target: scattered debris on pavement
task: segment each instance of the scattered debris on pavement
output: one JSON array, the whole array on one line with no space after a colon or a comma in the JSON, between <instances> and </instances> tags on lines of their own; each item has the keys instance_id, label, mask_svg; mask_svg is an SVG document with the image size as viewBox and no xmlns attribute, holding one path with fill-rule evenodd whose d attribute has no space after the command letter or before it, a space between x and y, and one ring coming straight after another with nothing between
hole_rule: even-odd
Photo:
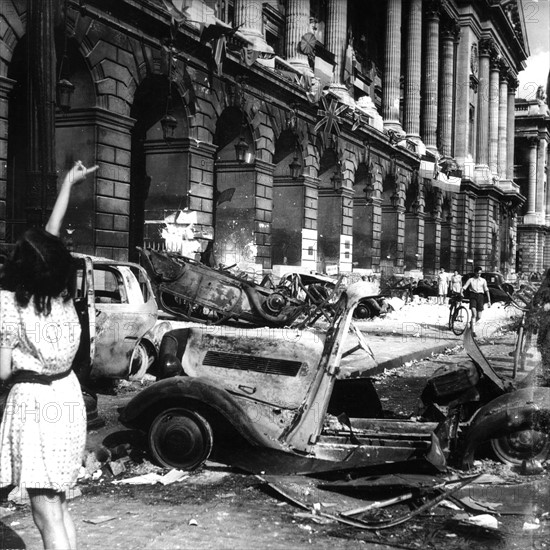
<instances>
[{"instance_id":1,"label":"scattered debris on pavement","mask_svg":"<svg viewBox=\"0 0 550 550\"><path fill-rule=\"evenodd\" d=\"M117 516L115 516L101 515L94 518L87 518L83 520L84 522L96 525L104 523L117 519Z\"/></svg>"}]
</instances>

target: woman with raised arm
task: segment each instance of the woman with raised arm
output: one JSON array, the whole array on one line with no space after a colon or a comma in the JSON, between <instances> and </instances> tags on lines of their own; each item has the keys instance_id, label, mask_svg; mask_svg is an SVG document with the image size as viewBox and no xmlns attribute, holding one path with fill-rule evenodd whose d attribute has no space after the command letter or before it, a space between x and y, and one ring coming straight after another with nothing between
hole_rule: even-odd
<instances>
[{"instance_id":1,"label":"woman with raised arm","mask_svg":"<svg viewBox=\"0 0 550 550\"><path fill-rule=\"evenodd\" d=\"M34 521L41 533L44 549L76 549L76 534L66 501L66 492L75 484L81 464L86 435L86 413L79 384L71 366L80 342L80 326L69 290L73 269L72 258L59 237L61 225L67 208L72 187L98 168L86 168L79 160L65 176L46 229L33 228L26 231L18 241L2 273L0 296L0 378L11 385L0 428L0 486L12 485L28 491Z\"/></svg>"}]
</instances>

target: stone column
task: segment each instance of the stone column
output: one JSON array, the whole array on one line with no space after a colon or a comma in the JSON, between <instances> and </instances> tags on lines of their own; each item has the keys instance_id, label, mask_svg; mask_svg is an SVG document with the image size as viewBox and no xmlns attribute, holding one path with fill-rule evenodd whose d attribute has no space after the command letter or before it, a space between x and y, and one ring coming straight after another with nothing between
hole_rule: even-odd
<instances>
[{"instance_id":1,"label":"stone column","mask_svg":"<svg viewBox=\"0 0 550 550\"><path fill-rule=\"evenodd\" d=\"M546 148L547 157L546 162L546 224L550 226L550 191L548 187L550 186L550 145L547 141ZM550 240L549 243L550 246Z\"/></svg>"},{"instance_id":2,"label":"stone column","mask_svg":"<svg viewBox=\"0 0 550 550\"><path fill-rule=\"evenodd\" d=\"M387 6L386 29L385 52L385 63L383 79L383 84L382 111L384 122L384 127L390 129L402 132L399 116L400 92L400 70L401 48L401 0L387 0Z\"/></svg>"},{"instance_id":3,"label":"stone column","mask_svg":"<svg viewBox=\"0 0 550 550\"><path fill-rule=\"evenodd\" d=\"M254 44L254 49L262 51L272 50L267 44L264 37L263 28L263 4L262 0L235 0L234 13L234 22L235 26L239 26L239 31Z\"/></svg>"},{"instance_id":4,"label":"stone column","mask_svg":"<svg viewBox=\"0 0 550 550\"><path fill-rule=\"evenodd\" d=\"M476 165L488 165L488 142L489 112L489 105L488 101L489 95L489 60L492 47L492 41L488 40L481 40L479 44L479 80L478 103L477 137L476 148Z\"/></svg>"},{"instance_id":5,"label":"stone column","mask_svg":"<svg viewBox=\"0 0 550 550\"><path fill-rule=\"evenodd\" d=\"M500 65L499 60L497 56L491 56L490 61L489 94L488 93L489 109L488 163L490 171L495 176L498 172L498 153L499 123Z\"/></svg>"},{"instance_id":6,"label":"stone column","mask_svg":"<svg viewBox=\"0 0 550 550\"><path fill-rule=\"evenodd\" d=\"M299 69L310 70L307 56L298 51L298 46L303 35L309 32L310 18L310 0L288 0L286 11L286 30L285 51L287 60Z\"/></svg>"},{"instance_id":7,"label":"stone column","mask_svg":"<svg viewBox=\"0 0 550 550\"><path fill-rule=\"evenodd\" d=\"M55 137L55 93L56 79L54 29L55 0L38 0L28 4L27 17L28 63L27 112L29 133L27 185L26 192L27 220L32 225L44 226L56 196Z\"/></svg>"},{"instance_id":8,"label":"stone column","mask_svg":"<svg viewBox=\"0 0 550 550\"><path fill-rule=\"evenodd\" d=\"M474 152L470 143L470 104L477 87L477 69L478 65L477 42L474 41L466 27L463 37L458 44L456 54L456 64L454 110L454 128L453 132L454 140L453 155L459 165L464 165L464 177L471 177L473 154ZM476 60L471 62L474 55ZM468 158L471 151L472 158Z\"/></svg>"},{"instance_id":9,"label":"stone column","mask_svg":"<svg viewBox=\"0 0 550 550\"><path fill-rule=\"evenodd\" d=\"M407 61L405 81L404 124L404 129L409 137L420 137L420 120L421 82L422 66L421 62L422 38L422 0L410 0L409 19L407 33Z\"/></svg>"},{"instance_id":10,"label":"stone column","mask_svg":"<svg viewBox=\"0 0 550 550\"><path fill-rule=\"evenodd\" d=\"M458 31L455 21L447 23L444 27L441 35L442 41L442 62L440 84L439 120L440 152L444 157L452 157L452 136L454 96L454 46Z\"/></svg>"},{"instance_id":11,"label":"stone column","mask_svg":"<svg viewBox=\"0 0 550 550\"><path fill-rule=\"evenodd\" d=\"M546 152L546 148L547 144L545 138L539 138L537 150L536 179L537 192L536 195L536 212L539 219L539 223L543 224L545 219L546 190L545 187L545 174Z\"/></svg>"},{"instance_id":12,"label":"stone column","mask_svg":"<svg viewBox=\"0 0 550 550\"><path fill-rule=\"evenodd\" d=\"M507 179L507 171L508 133L507 129L508 119L508 69L503 66L500 76L499 103L498 130L498 175L500 179Z\"/></svg>"},{"instance_id":13,"label":"stone column","mask_svg":"<svg viewBox=\"0 0 550 550\"><path fill-rule=\"evenodd\" d=\"M508 92L507 103L507 144L506 167L506 176L508 180L514 180L514 152L515 130L515 95L518 84L517 78L513 76L509 78L507 94Z\"/></svg>"},{"instance_id":14,"label":"stone column","mask_svg":"<svg viewBox=\"0 0 550 550\"><path fill-rule=\"evenodd\" d=\"M537 137L532 137L527 139L527 142L529 149L528 184L528 205L527 214L534 215L536 211L537 175L537 146L539 141Z\"/></svg>"},{"instance_id":15,"label":"stone column","mask_svg":"<svg viewBox=\"0 0 550 550\"><path fill-rule=\"evenodd\" d=\"M329 0L327 7L327 22L325 32L325 44L327 49L335 55L335 65L333 75L333 84L342 84L343 77L344 59L347 46L347 1L335 0Z\"/></svg>"},{"instance_id":16,"label":"stone column","mask_svg":"<svg viewBox=\"0 0 550 550\"><path fill-rule=\"evenodd\" d=\"M421 136L427 148L437 153L438 92L439 78L439 41L440 3L436 0L430 0L426 8L426 47L424 72L423 76L424 90L422 105Z\"/></svg>"},{"instance_id":17,"label":"stone column","mask_svg":"<svg viewBox=\"0 0 550 550\"><path fill-rule=\"evenodd\" d=\"M0 76L0 242L6 241L6 224L7 206L6 202L7 198L7 157L8 135L8 100L9 94L17 82L4 76Z\"/></svg>"}]
</instances>

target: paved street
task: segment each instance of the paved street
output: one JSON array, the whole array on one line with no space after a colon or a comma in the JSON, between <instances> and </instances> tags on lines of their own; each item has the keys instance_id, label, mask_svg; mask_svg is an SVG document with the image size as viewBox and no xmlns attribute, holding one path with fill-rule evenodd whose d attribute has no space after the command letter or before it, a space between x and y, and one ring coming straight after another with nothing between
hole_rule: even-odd
<instances>
[{"instance_id":1,"label":"paved street","mask_svg":"<svg viewBox=\"0 0 550 550\"><path fill-rule=\"evenodd\" d=\"M82 494L71 501L72 514L76 519L81 548L167 549L254 548L286 549L297 548L366 548L440 548L444 542L448 548L463 548L464 538L442 528L443 516L431 513L402 527L375 533L333 523L322 525L299 515L300 510L275 494L267 492L257 477L237 472L222 464L209 462L206 467L171 485L151 485L129 486L112 484L114 478L106 466L96 473L97 479L89 478L79 482L78 491ZM376 365L375 385L383 400L384 408L392 408L401 414L412 414L425 380L441 365L464 360L466 355L460 350L460 339L445 331L447 311L445 307L423 303L409 306L382 319L361 322L360 326L372 348ZM495 305L484 316L484 325L477 330L485 336L480 341L485 352L500 372L510 374L515 333L504 330L514 312ZM4 502L0 521L2 548L40 548L40 541L26 505L16 506ZM110 446L124 435L124 429L116 423L116 409L139 390L139 383L121 385L117 396L100 395L100 409L107 422L105 427L89 434L88 448L95 451L103 444ZM127 462L128 473L118 474L117 479L156 470L142 453L143 463ZM531 549L534 539L530 536L521 540L511 537L505 548ZM398 358L409 358L405 366L393 367ZM346 368L359 372L349 357ZM516 517L508 517L505 525L516 525ZM476 548L485 548L485 542L476 541ZM419 335L410 328L414 325L420 330ZM144 441L134 440L138 449ZM417 540L410 538L415 532Z\"/></svg>"}]
</instances>

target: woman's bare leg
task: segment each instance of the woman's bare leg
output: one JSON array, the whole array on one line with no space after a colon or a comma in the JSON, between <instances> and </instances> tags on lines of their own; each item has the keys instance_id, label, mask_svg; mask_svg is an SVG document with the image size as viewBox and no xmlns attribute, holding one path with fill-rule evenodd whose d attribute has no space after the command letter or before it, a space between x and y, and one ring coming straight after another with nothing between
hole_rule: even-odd
<instances>
[{"instance_id":1,"label":"woman's bare leg","mask_svg":"<svg viewBox=\"0 0 550 550\"><path fill-rule=\"evenodd\" d=\"M75 524L69 511L65 492L62 495L62 501L63 519L68 538L71 546L69 547L72 549L77 549L77 541Z\"/></svg>"},{"instance_id":2,"label":"woman's bare leg","mask_svg":"<svg viewBox=\"0 0 550 550\"><path fill-rule=\"evenodd\" d=\"M59 493L49 489L28 489L33 517L35 523L41 534L43 542L44 549L63 550L74 550L75 546L71 543L65 522L65 514L63 509L64 493Z\"/></svg>"}]
</instances>

